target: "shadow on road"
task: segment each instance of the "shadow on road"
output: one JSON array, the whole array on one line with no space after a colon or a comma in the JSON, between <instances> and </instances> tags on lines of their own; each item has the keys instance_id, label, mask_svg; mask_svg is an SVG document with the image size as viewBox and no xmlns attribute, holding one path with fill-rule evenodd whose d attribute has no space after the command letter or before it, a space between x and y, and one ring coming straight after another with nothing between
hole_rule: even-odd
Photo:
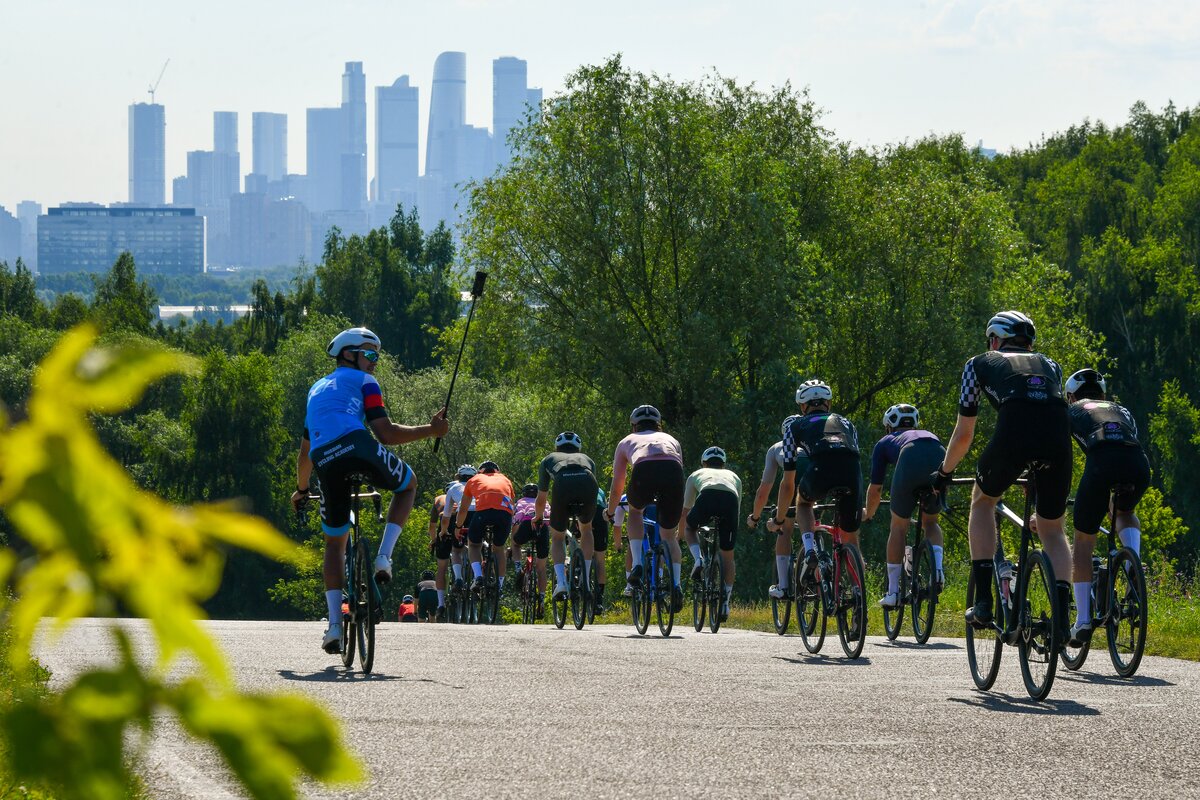
<instances>
[{"instance_id":1,"label":"shadow on road","mask_svg":"<svg viewBox=\"0 0 1200 800\"><path fill-rule=\"evenodd\" d=\"M852 660L843 657L829 656L822 654L810 655L801 653L799 658L794 658L782 656L771 656L777 660L783 660L790 663L808 665L830 665L853 666L862 666L871 665L870 657L862 657Z\"/></svg>"},{"instance_id":2,"label":"shadow on road","mask_svg":"<svg viewBox=\"0 0 1200 800\"><path fill-rule=\"evenodd\" d=\"M915 642L902 641L877 642L872 643L874 647L919 650L962 650L963 646L945 642L940 642L928 643L923 645Z\"/></svg>"},{"instance_id":3,"label":"shadow on road","mask_svg":"<svg viewBox=\"0 0 1200 800\"><path fill-rule=\"evenodd\" d=\"M462 689L466 687L427 678L408 677L378 673L367 674L334 666L330 666L319 672L301 673L291 670L278 670L277 675L286 680L308 682L417 682L430 683L444 686L454 689Z\"/></svg>"},{"instance_id":4,"label":"shadow on road","mask_svg":"<svg viewBox=\"0 0 1200 800\"><path fill-rule=\"evenodd\" d=\"M684 637L678 634L673 634L667 637L655 634L638 635L636 632L625 635L605 634L606 638L642 640L682 640Z\"/></svg>"},{"instance_id":5,"label":"shadow on road","mask_svg":"<svg viewBox=\"0 0 1200 800\"><path fill-rule=\"evenodd\" d=\"M1039 702L1026 697L1014 697L1006 694L990 693L975 693L967 697L947 697L948 701L972 707L999 712L1035 715L1078 716L1095 716L1100 714L1099 710L1071 700L1059 700L1049 699Z\"/></svg>"},{"instance_id":6,"label":"shadow on road","mask_svg":"<svg viewBox=\"0 0 1200 800\"><path fill-rule=\"evenodd\" d=\"M1137 675L1131 678L1124 678L1114 675L1103 675L1090 673L1066 672L1059 672L1057 680L1064 680L1075 683L1108 686L1168 687L1178 685L1170 681L1156 677Z\"/></svg>"}]
</instances>

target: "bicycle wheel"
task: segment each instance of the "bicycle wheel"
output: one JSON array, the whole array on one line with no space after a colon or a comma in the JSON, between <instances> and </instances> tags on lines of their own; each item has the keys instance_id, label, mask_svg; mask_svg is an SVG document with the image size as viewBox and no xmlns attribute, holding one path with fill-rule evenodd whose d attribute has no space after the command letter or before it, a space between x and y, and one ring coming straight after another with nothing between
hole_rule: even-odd
<instances>
[{"instance_id":1,"label":"bicycle wheel","mask_svg":"<svg viewBox=\"0 0 1200 800\"><path fill-rule=\"evenodd\" d=\"M839 637L843 650L848 658L854 659L860 656L865 645L867 621L867 608L864 582L865 570L862 558L857 547L851 544L843 546L839 551L838 557L841 561L841 567L838 573L838 585L835 589L835 605Z\"/></svg>"},{"instance_id":2,"label":"bicycle wheel","mask_svg":"<svg viewBox=\"0 0 1200 800\"><path fill-rule=\"evenodd\" d=\"M1065 612L1060 609L1052 566L1044 552L1034 550L1021 566L1022 575L1018 582L1018 594L1015 607L1020 610L1020 630L1017 640L1018 656L1026 689L1031 698L1040 701L1048 695L1053 684L1058 658L1059 643L1058 630L1059 620Z\"/></svg>"},{"instance_id":3,"label":"bicycle wheel","mask_svg":"<svg viewBox=\"0 0 1200 800\"><path fill-rule=\"evenodd\" d=\"M647 631L650 617L651 593L648 577L648 568L641 583L634 587L630 602L633 623L638 635L644 635Z\"/></svg>"},{"instance_id":4,"label":"bicycle wheel","mask_svg":"<svg viewBox=\"0 0 1200 800\"><path fill-rule=\"evenodd\" d=\"M343 614L341 641L341 655L343 665L347 668L353 668L356 643L357 639L353 614Z\"/></svg>"},{"instance_id":5,"label":"bicycle wheel","mask_svg":"<svg viewBox=\"0 0 1200 800\"><path fill-rule=\"evenodd\" d=\"M910 575L904 574L901 578L899 592L901 601L895 607L882 607L885 633L889 641L896 641L900 632L904 616L905 606L903 602L906 591L909 587Z\"/></svg>"},{"instance_id":6,"label":"bicycle wheel","mask_svg":"<svg viewBox=\"0 0 1200 800\"><path fill-rule=\"evenodd\" d=\"M1003 642L995 625L991 625L978 629L970 624L966 624L966 645L969 668L976 687L983 691L990 689L997 677L1002 655ZM973 569L971 572L967 586L966 608L972 608L976 602L977 588ZM1000 597L996 597L994 603L998 620L1003 620ZM992 586L993 591L998 587Z\"/></svg>"},{"instance_id":7,"label":"bicycle wheel","mask_svg":"<svg viewBox=\"0 0 1200 800\"><path fill-rule=\"evenodd\" d=\"M707 609L706 596L703 577L694 581L690 581L690 591L692 603L692 620L695 632L701 632L704 626L706 617Z\"/></svg>"},{"instance_id":8,"label":"bicycle wheel","mask_svg":"<svg viewBox=\"0 0 1200 800\"><path fill-rule=\"evenodd\" d=\"M706 586L706 590L710 632L717 633L721 624L720 613L724 598L724 584L721 558L719 554L714 551L705 569L704 582Z\"/></svg>"},{"instance_id":9,"label":"bicycle wheel","mask_svg":"<svg viewBox=\"0 0 1200 800\"><path fill-rule=\"evenodd\" d=\"M1090 651L1090 637L1081 647L1071 647L1068 641L1063 643L1060 654L1062 663L1065 668L1072 671L1077 671L1083 666ZM1091 589L1093 614L1096 614L1098 610L1095 604L1095 585L1094 582ZM1077 612L1073 599L1068 610L1068 620L1076 616L1069 612Z\"/></svg>"},{"instance_id":10,"label":"bicycle wheel","mask_svg":"<svg viewBox=\"0 0 1200 800\"><path fill-rule=\"evenodd\" d=\"M820 588L819 572L815 569L807 573L802 581L793 576L793 584L796 588L796 610L797 622L805 649L814 655L820 651L826 635L827 621L824 611ZM797 562L797 573L804 571L803 562Z\"/></svg>"},{"instance_id":11,"label":"bicycle wheel","mask_svg":"<svg viewBox=\"0 0 1200 800\"><path fill-rule=\"evenodd\" d=\"M358 593L356 633L359 652L359 664L363 673L370 674L373 666L375 643L375 615L372 608L374 601L373 587L369 570L372 566L367 563L366 549L359 547L356 562L356 585Z\"/></svg>"},{"instance_id":12,"label":"bicycle wheel","mask_svg":"<svg viewBox=\"0 0 1200 800\"><path fill-rule=\"evenodd\" d=\"M675 612L673 601L673 588L671 562L665 546L660 544L657 550L655 599L657 622L660 631L663 637L668 637L673 629Z\"/></svg>"},{"instance_id":13,"label":"bicycle wheel","mask_svg":"<svg viewBox=\"0 0 1200 800\"><path fill-rule=\"evenodd\" d=\"M581 630L587 622L587 598L588 594L585 577L585 564L581 550L576 549L570 560L570 570L568 575L569 599L573 624L577 630Z\"/></svg>"},{"instance_id":14,"label":"bicycle wheel","mask_svg":"<svg viewBox=\"0 0 1200 800\"><path fill-rule=\"evenodd\" d=\"M913 552L910 590L911 594L911 616L914 634L918 644L925 644L930 637L934 626L936 607L938 600L932 549L927 540L922 539Z\"/></svg>"},{"instance_id":15,"label":"bicycle wheel","mask_svg":"<svg viewBox=\"0 0 1200 800\"><path fill-rule=\"evenodd\" d=\"M568 593L561 596L554 592L551 599L553 622L558 629L562 629L569 615L569 590ZM572 565L569 559L565 566L568 572L568 587L570 582L569 573Z\"/></svg>"},{"instance_id":16,"label":"bicycle wheel","mask_svg":"<svg viewBox=\"0 0 1200 800\"><path fill-rule=\"evenodd\" d=\"M499 567L498 556L493 552L488 555L483 564L484 574L484 588L481 596L482 600L481 615L483 624L495 624L498 620L498 612L500 595L499 576Z\"/></svg>"},{"instance_id":17,"label":"bicycle wheel","mask_svg":"<svg viewBox=\"0 0 1200 800\"><path fill-rule=\"evenodd\" d=\"M784 635L787 631L790 621L792 602L789 592L785 592L785 597L781 598L771 597L772 616L775 630L778 635ZM794 579L794 559L789 570L789 578ZM794 580L791 585L794 586Z\"/></svg>"},{"instance_id":18,"label":"bicycle wheel","mask_svg":"<svg viewBox=\"0 0 1200 800\"><path fill-rule=\"evenodd\" d=\"M348 543L345 560L344 577L343 604L348 611L342 614L341 654L343 665L347 668L353 668L357 637L355 608L356 610L354 566L356 560L355 549L352 543Z\"/></svg>"},{"instance_id":19,"label":"bicycle wheel","mask_svg":"<svg viewBox=\"0 0 1200 800\"><path fill-rule=\"evenodd\" d=\"M1108 601L1110 611L1106 628L1110 658L1119 676L1127 678L1135 674L1142 658L1147 630L1148 614L1148 601L1144 572L1139 558L1130 548L1122 547L1113 561L1109 571L1111 589Z\"/></svg>"},{"instance_id":20,"label":"bicycle wheel","mask_svg":"<svg viewBox=\"0 0 1200 800\"><path fill-rule=\"evenodd\" d=\"M536 611L536 579L534 571L523 567L521 571L521 607L523 624L533 624Z\"/></svg>"}]
</instances>

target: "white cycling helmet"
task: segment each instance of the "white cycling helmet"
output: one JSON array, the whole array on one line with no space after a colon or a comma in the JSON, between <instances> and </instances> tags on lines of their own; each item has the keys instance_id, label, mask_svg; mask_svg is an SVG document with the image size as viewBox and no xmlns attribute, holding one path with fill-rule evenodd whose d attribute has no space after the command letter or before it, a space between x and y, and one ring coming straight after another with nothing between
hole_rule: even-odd
<instances>
[{"instance_id":1,"label":"white cycling helmet","mask_svg":"<svg viewBox=\"0 0 1200 800\"><path fill-rule=\"evenodd\" d=\"M702 465L712 459L720 460L723 464L727 462L727 454L723 449L718 446L711 446L704 451L701 458Z\"/></svg>"},{"instance_id":2,"label":"white cycling helmet","mask_svg":"<svg viewBox=\"0 0 1200 800\"><path fill-rule=\"evenodd\" d=\"M830 387L825 383L817 379L812 379L802 383L796 392L795 400L798 405L805 405L819 400L832 401L832 392Z\"/></svg>"},{"instance_id":3,"label":"white cycling helmet","mask_svg":"<svg viewBox=\"0 0 1200 800\"><path fill-rule=\"evenodd\" d=\"M917 408L910 404L896 404L888 408L883 415L883 421L886 426L894 429L902 427L916 428L919 422L919 412ZM901 425L907 420L908 425Z\"/></svg>"},{"instance_id":4,"label":"white cycling helmet","mask_svg":"<svg viewBox=\"0 0 1200 800\"><path fill-rule=\"evenodd\" d=\"M346 347L360 347L365 344L374 344L377 348L381 348L381 342L378 336L365 327L356 327L342 331L333 338L327 347L327 354L331 357L337 357Z\"/></svg>"},{"instance_id":5,"label":"white cycling helmet","mask_svg":"<svg viewBox=\"0 0 1200 800\"><path fill-rule=\"evenodd\" d=\"M1035 339L1036 333L1033 321L1026 315L1018 311L1011 310L999 312L989 320L986 330L986 337L995 336L1001 339L1007 339L1019 337L1028 338L1031 342Z\"/></svg>"},{"instance_id":6,"label":"white cycling helmet","mask_svg":"<svg viewBox=\"0 0 1200 800\"><path fill-rule=\"evenodd\" d=\"M580 437L577 433L570 431L564 431L557 436L555 440L555 449L559 448L563 446L573 446L578 450L582 450L582 442Z\"/></svg>"},{"instance_id":7,"label":"white cycling helmet","mask_svg":"<svg viewBox=\"0 0 1200 800\"><path fill-rule=\"evenodd\" d=\"M1085 384L1094 384L1098 386L1102 393L1106 393L1106 383L1102 375L1096 370L1090 368L1086 368L1077 371L1067 378L1065 385L1066 392L1075 395Z\"/></svg>"},{"instance_id":8,"label":"white cycling helmet","mask_svg":"<svg viewBox=\"0 0 1200 800\"><path fill-rule=\"evenodd\" d=\"M462 464L457 471L457 476L460 478L470 478L477 474L478 471L474 465L470 464Z\"/></svg>"},{"instance_id":9,"label":"white cycling helmet","mask_svg":"<svg viewBox=\"0 0 1200 800\"><path fill-rule=\"evenodd\" d=\"M648 421L658 423L662 421L661 415L656 407L649 405L640 405L631 412L630 419L630 423L635 425L641 422Z\"/></svg>"}]
</instances>

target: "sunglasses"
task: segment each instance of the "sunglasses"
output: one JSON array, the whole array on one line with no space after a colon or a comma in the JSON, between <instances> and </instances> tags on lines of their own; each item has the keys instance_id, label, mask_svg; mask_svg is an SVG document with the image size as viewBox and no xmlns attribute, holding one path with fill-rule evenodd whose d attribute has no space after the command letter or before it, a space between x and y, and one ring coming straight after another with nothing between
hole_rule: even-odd
<instances>
[{"instance_id":1,"label":"sunglasses","mask_svg":"<svg viewBox=\"0 0 1200 800\"><path fill-rule=\"evenodd\" d=\"M378 360L380 355L378 351L366 349L354 349L349 351L352 353L359 353L371 363L376 363Z\"/></svg>"}]
</instances>

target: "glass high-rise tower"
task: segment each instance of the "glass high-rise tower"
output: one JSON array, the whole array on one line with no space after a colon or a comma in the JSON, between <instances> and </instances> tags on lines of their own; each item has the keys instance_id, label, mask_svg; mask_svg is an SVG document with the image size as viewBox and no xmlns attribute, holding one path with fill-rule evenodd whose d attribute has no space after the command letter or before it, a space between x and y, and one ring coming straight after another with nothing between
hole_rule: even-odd
<instances>
[{"instance_id":1,"label":"glass high-rise tower","mask_svg":"<svg viewBox=\"0 0 1200 800\"><path fill-rule=\"evenodd\" d=\"M128 106L128 149L129 159L128 194L130 203L141 205L163 205L165 198L165 108L159 104L135 103Z\"/></svg>"}]
</instances>

